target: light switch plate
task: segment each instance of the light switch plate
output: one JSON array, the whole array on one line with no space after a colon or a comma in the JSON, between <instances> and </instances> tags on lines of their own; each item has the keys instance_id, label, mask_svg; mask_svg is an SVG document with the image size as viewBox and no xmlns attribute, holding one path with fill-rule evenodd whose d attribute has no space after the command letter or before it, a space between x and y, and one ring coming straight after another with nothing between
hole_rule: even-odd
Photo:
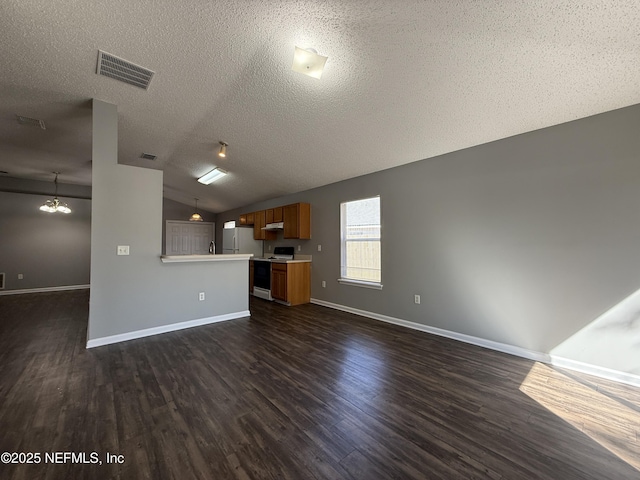
<instances>
[{"instance_id":1,"label":"light switch plate","mask_svg":"<svg viewBox=\"0 0 640 480\"><path fill-rule=\"evenodd\" d=\"M127 245L119 245L117 248L117 255L129 255L129 246Z\"/></svg>"}]
</instances>

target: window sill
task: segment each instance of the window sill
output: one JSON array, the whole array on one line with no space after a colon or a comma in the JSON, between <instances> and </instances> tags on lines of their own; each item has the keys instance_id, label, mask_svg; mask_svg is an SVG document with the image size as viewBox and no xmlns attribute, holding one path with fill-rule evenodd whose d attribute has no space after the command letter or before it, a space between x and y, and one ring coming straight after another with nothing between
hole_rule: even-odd
<instances>
[{"instance_id":1,"label":"window sill","mask_svg":"<svg viewBox=\"0 0 640 480\"><path fill-rule=\"evenodd\" d=\"M384 287L381 283L379 283L362 281L343 278L339 278L338 281L339 283L349 285L365 288L380 290Z\"/></svg>"}]
</instances>

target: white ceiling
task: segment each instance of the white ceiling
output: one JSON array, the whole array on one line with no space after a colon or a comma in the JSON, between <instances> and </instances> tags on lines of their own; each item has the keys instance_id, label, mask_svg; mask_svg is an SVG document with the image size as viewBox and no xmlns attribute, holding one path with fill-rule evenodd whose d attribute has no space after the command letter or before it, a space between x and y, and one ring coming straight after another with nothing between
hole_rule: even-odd
<instances>
[{"instance_id":1,"label":"white ceiling","mask_svg":"<svg viewBox=\"0 0 640 480\"><path fill-rule=\"evenodd\" d=\"M0 9L0 169L15 177L52 180L52 171L59 170L61 183L91 184L91 97L119 105L119 163L163 169L166 197L189 204L198 196L202 208L216 212L349 178L640 102L640 1L418 1L414 0L306 1L246 1L103 0L95 3L52 0L3 0ZM156 72L147 91L95 74L99 48ZM310 47L329 57L322 79L318 80L291 71L294 46ZM229 170L228 177L209 186L199 185L195 179L215 166ZM45 120L47 130L17 124L15 114ZM221 160L214 154L221 139L229 144L227 159ZM138 158L143 151L158 155L156 162Z\"/></svg>"}]
</instances>

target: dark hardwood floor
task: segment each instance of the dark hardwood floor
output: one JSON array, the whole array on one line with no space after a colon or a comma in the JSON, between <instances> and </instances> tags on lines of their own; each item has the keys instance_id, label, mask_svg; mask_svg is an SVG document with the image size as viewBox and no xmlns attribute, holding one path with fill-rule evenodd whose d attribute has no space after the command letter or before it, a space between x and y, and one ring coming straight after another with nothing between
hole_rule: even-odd
<instances>
[{"instance_id":1,"label":"dark hardwood floor","mask_svg":"<svg viewBox=\"0 0 640 480\"><path fill-rule=\"evenodd\" d=\"M85 349L88 308L88 291L0 296L0 452L41 453L41 464L0 464L1 479L348 479L614 479L640 479L640 390L314 305L286 307L253 298L250 317L89 350ZM44 454L54 452L86 453L88 462L95 451L102 464L45 461ZM106 463L106 453L124 456L124 463Z\"/></svg>"}]
</instances>

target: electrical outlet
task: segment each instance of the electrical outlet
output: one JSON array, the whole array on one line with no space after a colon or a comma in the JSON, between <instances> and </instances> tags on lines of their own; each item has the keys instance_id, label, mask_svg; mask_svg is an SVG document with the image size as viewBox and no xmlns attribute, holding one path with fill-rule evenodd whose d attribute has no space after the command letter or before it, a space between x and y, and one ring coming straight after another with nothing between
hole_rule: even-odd
<instances>
[{"instance_id":1,"label":"electrical outlet","mask_svg":"<svg viewBox=\"0 0 640 480\"><path fill-rule=\"evenodd\" d=\"M298 245L297 250L299 253L301 250L301 245Z\"/></svg>"},{"instance_id":2,"label":"electrical outlet","mask_svg":"<svg viewBox=\"0 0 640 480\"><path fill-rule=\"evenodd\" d=\"M129 246L127 245L118 245L117 248L117 255L121 256L122 255L129 255Z\"/></svg>"},{"instance_id":3,"label":"electrical outlet","mask_svg":"<svg viewBox=\"0 0 640 480\"><path fill-rule=\"evenodd\" d=\"M199 301L204 301L205 299L205 292L200 292L199 295Z\"/></svg>"},{"instance_id":4,"label":"electrical outlet","mask_svg":"<svg viewBox=\"0 0 640 480\"><path fill-rule=\"evenodd\" d=\"M421 302L421 300L420 295L414 295L414 303L416 304L420 304Z\"/></svg>"},{"instance_id":5,"label":"electrical outlet","mask_svg":"<svg viewBox=\"0 0 640 480\"><path fill-rule=\"evenodd\" d=\"M317 250L319 253L322 249L321 245L319 243L317 246Z\"/></svg>"},{"instance_id":6,"label":"electrical outlet","mask_svg":"<svg viewBox=\"0 0 640 480\"><path fill-rule=\"evenodd\" d=\"M18 279L21 280L24 278L23 274L21 273L18 274Z\"/></svg>"},{"instance_id":7,"label":"electrical outlet","mask_svg":"<svg viewBox=\"0 0 640 480\"><path fill-rule=\"evenodd\" d=\"M268 251L271 251L271 245L268 245Z\"/></svg>"},{"instance_id":8,"label":"electrical outlet","mask_svg":"<svg viewBox=\"0 0 640 480\"><path fill-rule=\"evenodd\" d=\"M325 288L326 288L326 281L323 280L322 283L322 287Z\"/></svg>"}]
</instances>

